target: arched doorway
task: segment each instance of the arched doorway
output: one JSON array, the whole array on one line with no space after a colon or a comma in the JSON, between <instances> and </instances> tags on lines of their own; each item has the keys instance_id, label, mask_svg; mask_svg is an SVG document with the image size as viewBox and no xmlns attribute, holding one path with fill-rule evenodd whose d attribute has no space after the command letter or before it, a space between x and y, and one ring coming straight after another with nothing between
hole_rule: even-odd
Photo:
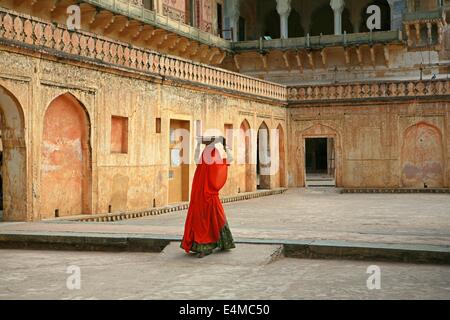
<instances>
[{"instance_id":1,"label":"arched doorway","mask_svg":"<svg viewBox=\"0 0 450 320\"><path fill-rule=\"evenodd\" d=\"M298 138L301 144L298 155L299 159L298 163L300 167L298 178L299 185L307 187L315 186L326 187L342 187L342 159L341 136L336 129L327 125L317 123L300 132Z\"/></svg>"},{"instance_id":2,"label":"arched doorway","mask_svg":"<svg viewBox=\"0 0 450 320\"><path fill-rule=\"evenodd\" d=\"M17 99L10 92L0 85L0 124L1 144L0 148L1 168L1 202L2 220L7 221L22 221L27 220L27 178L26 161L27 163L24 124L24 116L22 108Z\"/></svg>"},{"instance_id":3,"label":"arched doorway","mask_svg":"<svg viewBox=\"0 0 450 320\"><path fill-rule=\"evenodd\" d=\"M87 112L82 104L71 94L63 94L52 101L46 111L44 118L41 158L41 218L47 218L85 214L91 213L91 172L90 121Z\"/></svg>"},{"instance_id":4,"label":"arched doorway","mask_svg":"<svg viewBox=\"0 0 450 320\"><path fill-rule=\"evenodd\" d=\"M328 2L315 10L312 15L311 32L311 36L317 36L321 34L326 35L330 35L334 34L334 13ZM350 13L348 9L344 8L342 15L342 32L353 33L354 29L350 17Z\"/></svg>"},{"instance_id":5,"label":"arched doorway","mask_svg":"<svg viewBox=\"0 0 450 320\"><path fill-rule=\"evenodd\" d=\"M372 5L377 5L381 10L381 29L377 29L373 30L374 32L379 31L389 31L391 28L391 11L389 3L385 0L374 0L369 3L365 6L363 8L361 12L361 19L360 32L367 32L371 31L367 27L367 20L371 14L367 14L367 8Z\"/></svg>"},{"instance_id":6,"label":"arched doorway","mask_svg":"<svg viewBox=\"0 0 450 320\"><path fill-rule=\"evenodd\" d=\"M250 126L247 120L245 120L240 124L239 140L238 159L238 163L241 167L242 172L242 176L244 176L244 180L240 180L239 185L239 192L249 192L253 191L253 184L251 158L251 131Z\"/></svg>"},{"instance_id":7,"label":"arched doorway","mask_svg":"<svg viewBox=\"0 0 450 320\"><path fill-rule=\"evenodd\" d=\"M257 189L270 189L270 177L271 179L270 171L271 167L270 158L270 148L269 131L268 127L264 121L263 121L258 130L257 139L257 161L256 165L257 183Z\"/></svg>"},{"instance_id":8,"label":"arched doorway","mask_svg":"<svg viewBox=\"0 0 450 320\"><path fill-rule=\"evenodd\" d=\"M405 130L401 154L401 181L402 187L410 187L419 188L434 187L436 188L444 186L444 155L441 131L433 126L424 122L421 122L412 126Z\"/></svg>"},{"instance_id":9,"label":"arched doorway","mask_svg":"<svg viewBox=\"0 0 450 320\"><path fill-rule=\"evenodd\" d=\"M264 36L269 36L273 39L278 39L281 37L281 33L280 28L281 28L280 21L280 17L276 9L272 10L266 15L264 24L265 26ZM299 13L294 9L292 9L289 16L288 21L288 34L289 38L302 37L305 35L301 22L301 17Z\"/></svg>"},{"instance_id":10,"label":"arched doorway","mask_svg":"<svg viewBox=\"0 0 450 320\"><path fill-rule=\"evenodd\" d=\"M284 136L284 132L283 128L280 123L277 128L278 132L278 139L279 155L279 168L278 172L279 176L279 184L278 182L279 187L286 187L286 181L285 160L285 151Z\"/></svg>"},{"instance_id":11,"label":"arched doorway","mask_svg":"<svg viewBox=\"0 0 450 320\"><path fill-rule=\"evenodd\" d=\"M264 23L265 27L264 36L268 36L272 38L273 39L279 39L281 35L280 26L280 17L277 11L276 10L272 10L266 15Z\"/></svg>"},{"instance_id":12,"label":"arched doorway","mask_svg":"<svg viewBox=\"0 0 450 320\"><path fill-rule=\"evenodd\" d=\"M304 30L302 26L300 14L294 9L292 9L289 16L288 21L288 28L289 38L293 38L306 36L305 35Z\"/></svg>"}]
</instances>

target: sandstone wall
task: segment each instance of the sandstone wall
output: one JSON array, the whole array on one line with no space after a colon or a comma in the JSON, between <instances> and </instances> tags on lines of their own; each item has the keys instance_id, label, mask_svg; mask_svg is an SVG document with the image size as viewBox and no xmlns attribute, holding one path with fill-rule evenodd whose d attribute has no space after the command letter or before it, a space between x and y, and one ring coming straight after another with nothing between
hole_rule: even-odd
<instances>
[{"instance_id":1,"label":"sandstone wall","mask_svg":"<svg viewBox=\"0 0 450 320\"><path fill-rule=\"evenodd\" d=\"M280 126L287 132L286 121L286 108L230 94L223 94L205 89L193 89L179 83L145 79L141 76L131 77L118 71L113 73L76 63L71 63L44 58L39 55L33 56L0 50L0 87L17 102L17 108L23 115L23 125L11 123L26 139L13 150L23 150L25 157L23 165L26 170L21 170L22 186L26 191L19 195L17 190L12 198L23 199L21 210L6 210L5 217L10 220L34 220L54 217L57 209L60 216L69 215L139 210L168 204L169 166L169 128L171 119L188 120L190 125L190 158L194 156L195 122L201 119L203 131L215 128L223 131L226 123L237 130L246 119L252 129L259 128L264 121L270 129ZM237 194L239 186L249 179L256 190L256 174L249 174L242 170L242 165L233 164L230 168L229 180L223 191L223 195ZM127 152L118 152L117 145L123 137L117 138L111 127L113 116L127 118ZM191 184L196 164L190 164L189 185ZM1 112L9 114L6 103L1 99ZM156 132L156 118L161 118L161 133ZM72 131L65 131L64 120L74 126ZM82 198L85 204L76 207L69 205ZM235 136L233 149L236 157L239 139ZM252 148L252 158L256 159L256 148ZM64 98L77 105L69 107ZM256 143L256 134L252 135L252 144ZM272 188L280 183L272 179ZM53 111L49 106L58 101ZM83 131L89 134L83 141ZM82 187L84 191L73 191ZM246 191L244 186L239 191Z\"/></svg>"},{"instance_id":2,"label":"sandstone wall","mask_svg":"<svg viewBox=\"0 0 450 320\"><path fill-rule=\"evenodd\" d=\"M305 186L304 159L304 139L310 137L331 137L335 139L336 151L336 184L341 187L413 187L417 188L432 187L450 187L450 155L449 122L450 102L445 98L432 101L415 100L370 103L362 101L344 104L311 105L303 104L290 110L289 156L289 186Z\"/></svg>"}]
</instances>

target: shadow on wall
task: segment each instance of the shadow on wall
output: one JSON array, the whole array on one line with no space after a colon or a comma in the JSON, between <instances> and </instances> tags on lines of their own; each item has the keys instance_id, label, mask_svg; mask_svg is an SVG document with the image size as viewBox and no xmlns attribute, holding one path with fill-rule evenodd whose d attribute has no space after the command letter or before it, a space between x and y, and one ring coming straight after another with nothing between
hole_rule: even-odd
<instances>
[{"instance_id":1,"label":"shadow on wall","mask_svg":"<svg viewBox=\"0 0 450 320\"><path fill-rule=\"evenodd\" d=\"M27 186L26 153L24 121L24 116L22 108L20 104L13 94L4 87L0 86L0 124L2 152L1 180L2 184L3 218L6 221L22 221L27 220Z\"/></svg>"}]
</instances>

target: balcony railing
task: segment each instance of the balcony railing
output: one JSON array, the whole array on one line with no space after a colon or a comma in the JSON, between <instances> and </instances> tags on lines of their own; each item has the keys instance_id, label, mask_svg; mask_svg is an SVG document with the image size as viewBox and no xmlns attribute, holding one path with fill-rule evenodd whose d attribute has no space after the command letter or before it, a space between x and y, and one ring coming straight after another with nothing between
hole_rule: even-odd
<instances>
[{"instance_id":1,"label":"balcony railing","mask_svg":"<svg viewBox=\"0 0 450 320\"><path fill-rule=\"evenodd\" d=\"M366 101L372 99L380 100L381 99L388 99L392 100L422 97L429 97L448 96L450 93L450 80L446 79L437 79L433 80L409 80L399 81L369 82L351 83L315 85L288 87L288 98L291 102L302 103L310 103L316 101L324 102L329 101L331 102L361 100Z\"/></svg>"},{"instance_id":2,"label":"balcony railing","mask_svg":"<svg viewBox=\"0 0 450 320\"><path fill-rule=\"evenodd\" d=\"M0 42L16 46L20 45L49 54L55 54L67 57L75 57L91 63L103 63L107 66L114 66L134 71L176 80L186 81L224 90L256 96L263 99L270 99L285 102L287 93L286 86L254 78L222 69L172 56L164 55L154 51L133 46L129 44L84 31L71 31L61 25L55 25L46 21L0 7Z\"/></svg>"},{"instance_id":3,"label":"balcony railing","mask_svg":"<svg viewBox=\"0 0 450 320\"><path fill-rule=\"evenodd\" d=\"M399 43L403 41L403 36L401 31L383 31L379 32L345 34L341 35L329 35L305 37L282 39L265 40L243 41L233 43L233 49L236 51L249 51L258 50L263 51L269 49L300 49L317 48L341 46L345 46L383 43Z\"/></svg>"},{"instance_id":4,"label":"balcony railing","mask_svg":"<svg viewBox=\"0 0 450 320\"><path fill-rule=\"evenodd\" d=\"M403 21L405 22L424 21L430 21L444 19L445 21L445 12L444 8L438 8L440 9L429 11L422 11L408 12L404 13L403 17Z\"/></svg>"}]
</instances>

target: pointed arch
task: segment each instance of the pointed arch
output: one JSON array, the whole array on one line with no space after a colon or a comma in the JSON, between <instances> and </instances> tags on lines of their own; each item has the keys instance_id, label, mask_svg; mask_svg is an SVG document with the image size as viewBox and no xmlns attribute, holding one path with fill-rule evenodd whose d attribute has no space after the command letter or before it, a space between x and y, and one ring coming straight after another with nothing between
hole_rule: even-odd
<instances>
[{"instance_id":1,"label":"pointed arch","mask_svg":"<svg viewBox=\"0 0 450 320\"><path fill-rule=\"evenodd\" d=\"M1 188L3 216L3 220L8 221L21 221L28 220L27 211L27 156L25 138L24 112L17 98L8 90L0 85L0 121L1 143Z\"/></svg>"},{"instance_id":2,"label":"pointed arch","mask_svg":"<svg viewBox=\"0 0 450 320\"><path fill-rule=\"evenodd\" d=\"M299 140L300 145L298 157L299 168L298 182L299 186L306 186L306 138L324 138L331 139L333 156L331 160L332 171L335 179L335 183L336 187L341 187L343 183L342 169L343 163L342 140L341 135L338 130L332 126L319 123L315 123L299 132L297 136Z\"/></svg>"},{"instance_id":3,"label":"pointed arch","mask_svg":"<svg viewBox=\"0 0 450 320\"><path fill-rule=\"evenodd\" d=\"M286 159L285 148L285 135L283 127L281 123L277 126L278 134L278 158L279 168L278 173L279 177L278 182L279 187L286 187L286 172L285 163Z\"/></svg>"},{"instance_id":4,"label":"pointed arch","mask_svg":"<svg viewBox=\"0 0 450 320\"><path fill-rule=\"evenodd\" d=\"M258 129L257 138L257 160L256 164L257 184L257 188L262 189L271 189L271 180L270 169L271 165L270 160L270 139L269 128L263 120Z\"/></svg>"},{"instance_id":5,"label":"pointed arch","mask_svg":"<svg viewBox=\"0 0 450 320\"><path fill-rule=\"evenodd\" d=\"M252 171L252 165L251 152L252 148L251 141L252 141L251 128L249 123L245 118L241 123L239 133L238 156L238 163L240 166L241 173L244 179L240 179L239 187L239 191L248 192L253 191L254 187Z\"/></svg>"},{"instance_id":6,"label":"pointed arch","mask_svg":"<svg viewBox=\"0 0 450 320\"><path fill-rule=\"evenodd\" d=\"M41 200L41 218L76 215L91 213L91 186L92 174L90 136L90 119L86 108L76 97L69 93L65 93L54 99L45 111L44 118L41 151L41 186L40 190Z\"/></svg>"}]
</instances>

